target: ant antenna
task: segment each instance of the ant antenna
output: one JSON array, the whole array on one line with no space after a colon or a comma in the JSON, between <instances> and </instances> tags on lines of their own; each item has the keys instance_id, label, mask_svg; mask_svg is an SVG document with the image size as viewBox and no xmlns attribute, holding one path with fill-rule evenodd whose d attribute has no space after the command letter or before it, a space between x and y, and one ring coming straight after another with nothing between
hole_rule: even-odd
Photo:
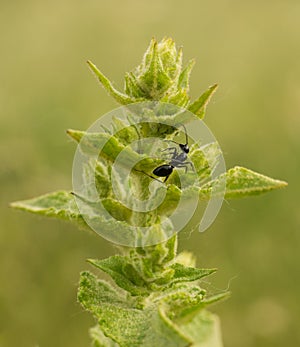
<instances>
[{"instance_id":1,"label":"ant antenna","mask_svg":"<svg viewBox=\"0 0 300 347\"><path fill-rule=\"evenodd\" d=\"M186 128L184 124L180 123L177 124L181 125L184 129L185 131L186 143L184 144L188 145L188 137Z\"/></svg>"},{"instance_id":2,"label":"ant antenna","mask_svg":"<svg viewBox=\"0 0 300 347\"><path fill-rule=\"evenodd\" d=\"M179 123L175 125L176 128L176 125L181 126L184 128L186 141L185 145L188 145L188 136L186 128L184 124L180 123ZM173 140L165 140L163 141L172 142L176 144L179 145L181 144ZM175 135L179 133L177 131L177 133Z\"/></svg>"}]
</instances>

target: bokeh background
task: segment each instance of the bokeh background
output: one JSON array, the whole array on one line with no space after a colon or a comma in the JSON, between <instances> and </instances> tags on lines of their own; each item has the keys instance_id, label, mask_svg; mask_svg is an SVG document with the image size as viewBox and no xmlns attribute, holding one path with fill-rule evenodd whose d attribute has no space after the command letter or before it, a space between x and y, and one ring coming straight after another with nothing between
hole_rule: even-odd
<instances>
[{"instance_id":1,"label":"bokeh background","mask_svg":"<svg viewBox=\"0 0 300 347\"><path fill-rule=\"evenodd\" d=\"M203 234L180 235L180 249L189 249L198 256L198 266L217 266L219 270L209 283L212 292L228 288L234 293L229 300L212 308L221 318L225 347L276 347L300 345L299 265L300 215L299 203L300 137L300 2L296 0L249 1L225 0L206 1L136 0L36 1L0 0L0 157L1 200L0 267L0 346L79 347L89 345L88 329L95 322L76 302L76 289L80 271L91 267L84 260L93 257L103 258L118 252L113 246L95 234L84 233L65 223L8 209L9 202L28 198L59 189L71 189L71 171L75 144L64 134L67 128L86 129L97 117L118 106L96 82L85 64L86 58L93 61L121 88L123 84L123 75L138 64L152 36L160 39L164 36L172 36L184 49L185 61L193 57L198 60L191 78L191 94L194 99L211 84L219 81L220 87L208 109L206 121L222 146L228 168L238 164L289 182L288 188L255 198L225 202L215 224Z\"/></svg>"}]
</instances>

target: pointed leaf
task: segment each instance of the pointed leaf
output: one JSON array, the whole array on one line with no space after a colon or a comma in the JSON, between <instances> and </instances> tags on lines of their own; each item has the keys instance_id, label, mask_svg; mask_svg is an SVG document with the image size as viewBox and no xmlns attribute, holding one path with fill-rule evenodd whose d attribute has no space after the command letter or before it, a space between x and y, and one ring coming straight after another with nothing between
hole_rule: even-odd
<instances>
[{"instance_id":1,"label":"pointed leaf","mask_svg":"<svg viewBox=\"0 0 300 347\"><path fill-rule=\"evenodd\" d=\"M264 193L287 186L286 182L274 179L271 178L242 167L235 167L227 171L226 176L226 189L225 198L229 199L234 198L240 198L248 196L258 195ZM213 187L218 184L221 179L224 179L224 175L221 175L219 179L210 182L206 184L200 189L200 193L203 197L205 196L209 197Z\"/></svg>"},{"instance_id":2,"label":"pointed leaf","mask_svg":"<svg viewBox=\"0 0 300 347\"><path fill-rule=\"evenodd\" d=\"M102 303L111 302L109 303L121 306L126 307L128 306L126 298L114 289L108 282L101 280L97 279L95 275L87 271L85 271L80 274L80 281L78 293L78 299L81 304L89 311L93 311L94 307L99 305Z\"/></svg>"},{"instance_id":3,"label":"pointed leaf","mask_svg":"<svg viewBox=\"0 0 300 347\"><path fill-rule=\"evenodd\" d=\"M138 78L139 84L143 90L147 93L147 99L154 100L159 100L170 86L172 82L166 71L165 71L161 60L159 54L156 40L152 46L150 53L150 60L148 64L145 68L144 73Z\"/></svg>"},{"instance_id":4,"label":"pointed leaf","mask_svg":"<svg viewBox=\"0 0 300 347\"><path fill-rule=\"evenodd\" d=\"M129 255L132 265L145 281L150 283L165 277L169 276L167 282L168 282L173 275L174 270L164 266L173 260L176 254L177 246L177 238L175 234L167 240L167 241L150 246L142 248L137 248L131 249Z\"/></svg>"},{"instance_id":5,"label":"pointed leaf","mask_svg":"<svg viewBox=\"0 0 300 347\"><path fill-rule=\"evenodd\" d=\"M148 294L146 284L129 262L124 256L120 256L116 255L103 260L97 260L89 259L88 261L93 265L110 275L117 285L121 288L129 292L133 295L143 295Z\"/></svg>"},{"instance_id":6,"label":"pointed leaf","mask_svg":"<svg viewBox=\"0 0 300 347\"><path fill-rule=\"evenodd\" d=\"M206 183L210 178L212 173L216 167L219 161L219 157L221 153L220 147L217 142L214 142L200 147L192 145L190 151L191 153L189 157L192 162L194 166L201 184Z\"/></svg>"},{"instance_id":7,"label":"pointed leaf","mask_svg":"<svg viewBox=\"0 0 300 347\"><path fill-rule=\"evenodd\" d=\"M204 117L206 108L212 96L216 90L218 86L217 84L216 84L212 86L206 91L195 101L190 105L189 104L188 110L196 115L201 119Z\"/></svg>"},{"instance_id":8,"label":"pointed leaf","mask_svg":"<svg viewBox=\"0 0 300 347\"><path fill-rule=\"evenodd\" d=\"M36 214L42 215L48 217L52 217L69 221L76 224L79 228L91 231L91 228L87 225L83 216L78 209L75 198L70 192L63 191L59 191L28 200L15 202L11 204L11 207ZM113 218L106 219L102 214L99 214L98 204L86 202L84 209L87 215L84 216L91 226L96 230L101 230L101 234L110 240L119 242L122 244L133 245L136 237L134 230L125 222L116 220ZM105 205L106 200L102 200ZM76 199L79 199L78 195ZM81 197L80 200L84 200Z\"/></svg>"},{"instance_id":9,"label":"pointed leaf","mask_svg":"<svg viewBox=\"0 0 300 347\"><path fill-rule=\"evenodd\" d=\"M82 152L93 156L98 155L108 160L114 161L122 151L122 158L119 158L118 164L123 164L130 167L130 163L133 162L134 163L139 161L145 157L132 150L129 146L125 147L118 139L118 138L109 134L101 132L102 133L91 133L83 131L68 129L67 134L80 144L80 149Z\"/></svg>"},{"instance_id":10,"label":"pointed leaf","mask_svg":"<svg viewBox=\"0 0 300 347\"><path fill-rule=\"evenodd\" d=\"M201 269L192 267L188 267L183 265L179 263L176 263L170 266L175 271L173 277L173 279L169 282L173 284L181 282L188 282L195 281L214 273L218 270L216 269Z\"/></svg>"},{"instance_id":11,"label":"pointed leaf","mask_svg":"<svg viewBox=\"0 0 300 347\"><path fill-rule=\"evenodd\" d=\"M87 62L87 63L94 74L95 74L99 81L106 90L115 100L121 104L126 105L137 101L139 101L135 99L130 97L129 96L118 91L114 88L108 78L105 77L101 72L92 62L88 61Z\"/></svg>"},{"instance_id":12,"label":"pointed leaf","mask_svg":"<svg viewBox=\"0 0 300 347\"><path fill-rule=\"evenodd\" d=\"M123 347L151 347L155 346L174 347L186 347L189 341L184 335L180 334L174 325L165 319L156 309L151 307L147 309L143 310L130 307L131 301L121 299L111 286L103 281L99 281L94 275L84 272L81 277L78 299L81 304L98 318L99 329L110 339ZM98 339L102 337L97 330Z\"/></svg>"},{"instance_id":13,"label":"pointed leaf","mask_svg":"<svg viewBox=\"0 0 300 347\"><path fill-rule=\"evenodd\" d=\"M129 95L134 98L143 98L145 97L145 93L142 88L141 88L135 75L131 72L125 74L125 92Z\"/></svg>"},{"instance_id":14,"label":"pointed leaf","mask_svg":"<svg viewBox=\"0 0 300 347\"><path fill-rule=\"evenodd\" d=\"M158 53L164 69L171 78L174 79L179 72L181 68L181 62L182 52L177 53L176 45L174 41L170 38L163 38L158 44Z\"/></svg>"},{"instance_id":15,"label":"pointed leaf","mask_svg":"<svg viewBox=\"0 0 300 347\"><path fill-rule=\"evenodd\" d=\"M79 211L74 198L70 192L64 191L59 191L47 194L46 194L36 198L15 202L11 203L11 207L25 211L37 214L60 219L67 220L71 221L75 223L80 227L87 227Z\"/></svg>"},{"instance_id":16,"label":"pointed leaf","mask_svg":"<svg viewBox=\"0 0 300 347\"><path fill-rule=\"evenodd\" d=\"M190 341L173 325L168 322L155 311L149 310L127 309L106 303L102 305L95 310L95 315L100 319L98 321L102 331L109 337L123 347L151 347L155 346L174 347L185 347L190 345Z\"/></svg>"},{"instance_id":17,"label":"pointed leaf","mask_svg":"<svg viewBox=\"0 0 300 347\"><path fill-rule=\"evenodd\" d=\"M195 60L193 59L191 59L181 73L179 77L178 83L178 87L187 91L189 90L189 80L191 72L195 64Z\"/></svg>"},{"instance_id":18,"label":"pointed leaf","mask_svg":"<svg viewBox=\"0 0 300 347\"><path fill-rule=\"evenodd\" d=\"M204 299L203 302L205 306L213 304L222 300L225 300L229 298L231 294L231 293L227 291L225 292L210 296L210 297Z\"/></svg>"},{"instance_id":19,"label":"pointed leaf","mask_svg":"<svg viewBox=\"0 0 300 347\"><path fill-rule=\"evenodd\" d=\"M188 94L186 90L182 89L179 89L175 94L173 93L170 95L167 94L167 95L163 97L163 98L159 101L168 103L184 108L188 105L190 99Z\"/></svg>"}]
</instances>

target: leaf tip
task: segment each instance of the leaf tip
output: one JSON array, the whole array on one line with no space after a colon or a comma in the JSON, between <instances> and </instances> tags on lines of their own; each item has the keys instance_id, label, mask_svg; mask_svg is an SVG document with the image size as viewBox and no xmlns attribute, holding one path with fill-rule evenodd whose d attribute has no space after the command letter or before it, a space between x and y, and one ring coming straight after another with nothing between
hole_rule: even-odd
<instances>
[{"instance_id":1,"label":"leaf tip","mask_svg":"<svg viewBox=\"0 0 300 347\"><path fill-rule=\"evenodd\" d=\"M288 186L288 182L281 180L277 180L278 184L278 187L283 188L287 186Z\"/></svg>"},{"instance_id":2,"label":"leaf tip","mask_svg":"<svg viewBox=\"0 0 300 347\"><path fill-rule=\"evenodd\" d=\"M231 292L229 291L224 291L226 292L222 292L209 297L208 298L203 300L203 302L207 307L207 305L211 305L217 303L217 302L226 300L231 296Z\"/></svg>"},{"instance_id":3,"label":"leaf tip","mask_svg":"<svg viewBox=\"0 0 300 347\"><path fill-rule=\"evenodd\" d=\"M190 64L192 68L196 63L196 59L195 58L191 58L188 63L189 66Z\"/></svg>"},{"instance_id":4,"label":"leaf tip","mask_svg":"<svg viewBox=\"0 0 300 347\"><path fill-rule=\"evenodd\" d=\"M90 258L86 259L86 262L91 264L94 265L95 264L95 260Z\"/></svg>"},{"instance_id":5,"label":"leaf tip","mask_svg":"<svg viewBox=\"0 0 300 347\"><path fill-rule=\"evenodd\" d=\"M18 202L10 202L8 205L8 207L13 208L18 208Z\"/></svg>"},{"instance_id":6,"label":"leaf tip","mask_svg":"<svg viewBox=\"0 0 300 347\"><path fill-rule=\"evenodd\" d=\"M26 203L25 205L23 201L16 201L14 202L10 202L8 205L9 208L12 208L22 210L26 209Z\"/></svg>"},{"instance_id":7,"label":"leaf tip","mask_svg":"<svg viewBox=\"0 0 300 347\"><path fill-rule=\"evenodd\" d=\"M80 132L72 129L67 129L66 131L67 135L77 142L79 142L80 141L82 136L81 137Z\"/></svg>"},{"instance_id":8,"label":"leaf tip","mask_svg":"<svg viewBox=\"0 0 300 347\"><path fill-rule=\"evenodd\" d=\"M210 88L211 90L216 91L218 89L219 85L220 84L217 83L213 84Z\"/></svg>"},{"instance_id":9,"label":"leaf tip","mask_svg":"<svg viewBox=\"0 0 300 347\"><path fill-rule=\"evenodd\" d=\"M66 131L67 135L71 136L72 130L71 129L67 129Z\"/></svg>"},{"instance_id":10,"label":"leaf tip","mask_svg":"<svg viewBox=\"0 0 300 347\"><path fill-rule=\"evenodd\" d=\"M89 68L94 69L95 67L95 65L89 60L86 61L86 62L89 67Z\"/></svg>"}]
</instances>

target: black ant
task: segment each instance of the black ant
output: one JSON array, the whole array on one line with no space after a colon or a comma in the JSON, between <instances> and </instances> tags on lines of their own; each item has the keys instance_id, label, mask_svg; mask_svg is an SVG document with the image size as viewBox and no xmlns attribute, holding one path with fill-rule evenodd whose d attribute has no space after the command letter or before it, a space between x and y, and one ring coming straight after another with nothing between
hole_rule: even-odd
<instances>
[{"instance_id":1,"label":"black ant","mask_svg":"<svg viewBox=\"0 0 300 347\"><path fill-rule=\"evenodd\" d=\"M189 165L194 171L194 167L191 161L187 161L187 154L189 153L188 138L186 127L182 124L179 124L185 129L186 144L178 143L172 140L166 140L176 144L179 146L181 151L178 151L178 148L174 147L170 147L163 150L161 152L168 151L172 156L168 164L164 164L159 166L153 170L153 174L159 177L165 177L163 182L165 183L175 168L185 168L186 173ZM152 178L162 183L161 181L154 177L142 171L141 172ZM138 171L140 170L135 170Z\"/></svg>"}]
</instances>

